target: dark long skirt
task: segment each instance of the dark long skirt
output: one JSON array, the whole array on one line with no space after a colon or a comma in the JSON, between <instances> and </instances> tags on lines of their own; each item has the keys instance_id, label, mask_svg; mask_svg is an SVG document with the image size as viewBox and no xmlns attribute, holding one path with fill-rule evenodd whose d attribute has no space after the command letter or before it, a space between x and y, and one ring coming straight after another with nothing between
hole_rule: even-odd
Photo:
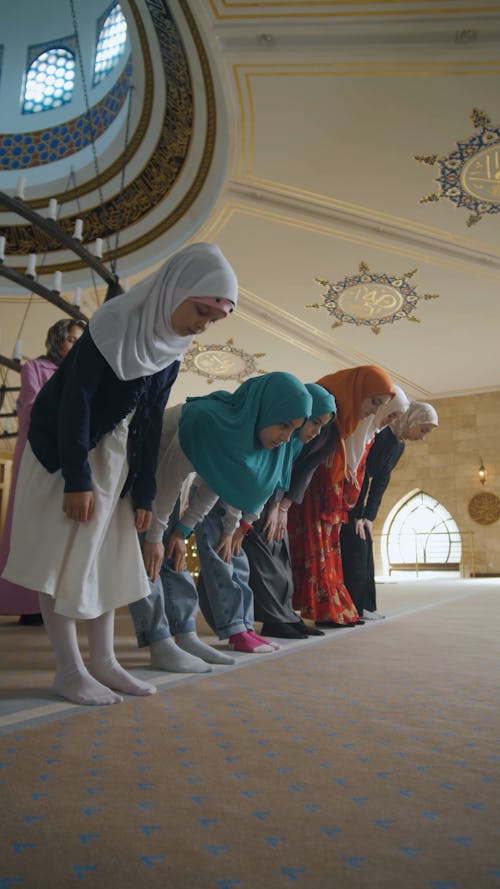
<instances>
[{"instance_id":1,"label":"dark long skirt","mask_svg":"<svg viewBox=\"0 0 500 889\"><path fill-rule=\"evenodd\" d=\"M375 575L372 540L367 536L367 540L363 540L355 533L355 521L351 518L349 523L342 526L340 538L344 581L361 617L363 610L376 611L376 589L374 575Z\"/></svg>"},{"instance_id":2,"label":"dark long skirt","mask_svg":"<svg viewBox=\"0 0 500 889\"><path fill-rule=\"evenodd\" d=\"M300 619L295 612L292 605L293 587L293 579L289 549L288 534L282 542L275 541L268 543L262 530L265 523L266 512L255 524L253 531L245 537L243 544L250 566L250 584L254 597L255 619L264 623L299 623Z\"/></svg>"}]
</instances>

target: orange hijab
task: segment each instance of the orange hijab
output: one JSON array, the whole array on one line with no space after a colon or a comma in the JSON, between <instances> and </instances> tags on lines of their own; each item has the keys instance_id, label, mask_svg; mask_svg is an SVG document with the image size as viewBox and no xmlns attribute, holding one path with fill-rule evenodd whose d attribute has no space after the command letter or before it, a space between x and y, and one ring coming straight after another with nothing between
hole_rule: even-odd
<instances>
[{"instance_id":1,"label":"orange hijab","mask_svg":"<svg viewBox=\"0 0 500 889\"><path fill-rule=\"evenodd\" d=\"M366 365L343 370L327 375L316 381L335 397L337 408L336 423L340 434L339 445L334 454L330 474L332 484L342 480L345 474L346 460L344 439L354 432L360 420L361 403L365 398L390 393L392 398L395 394L392 382L388 374L381 368L375 365Z\"/></svg>"}]
</instances>

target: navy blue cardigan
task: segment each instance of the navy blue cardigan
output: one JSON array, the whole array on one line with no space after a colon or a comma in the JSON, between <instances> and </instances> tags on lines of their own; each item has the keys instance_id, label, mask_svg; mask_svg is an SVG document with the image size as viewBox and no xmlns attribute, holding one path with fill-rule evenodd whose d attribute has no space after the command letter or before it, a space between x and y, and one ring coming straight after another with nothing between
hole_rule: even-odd
<instances>
[{"instance_id":1,"label":"navy blue cardigan","mask_svg":"<svg viewBox=\"0 0 500 889\"><path fill-rule=\"evenodd\" d=\"M87 328L78 342L68 354L56 372L40 391L32 408L28 439L36 457L51 474L61 469L65 483L64 492L92 491L91 473L88 461L88 452L125 417L135 408L135 413L130 425L128 442L129 474L121 496L130 490L134 509L150 509L156 493L155 475L164 409L180 366L178 361L152 376L123 381L118 378L95 345Z\"/></svg>"}]
</instances>

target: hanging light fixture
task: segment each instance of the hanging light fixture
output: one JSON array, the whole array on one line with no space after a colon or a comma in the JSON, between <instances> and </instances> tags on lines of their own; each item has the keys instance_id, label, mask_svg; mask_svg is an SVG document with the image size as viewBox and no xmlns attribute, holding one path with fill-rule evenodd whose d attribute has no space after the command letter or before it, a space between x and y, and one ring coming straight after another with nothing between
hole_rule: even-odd
<instances>
[{"instance_id":1,"label":"hanging light fixture","mask_svg":"<svg viewBox=\"0 0 500 889\"><path fill-rule=\"evenodd\" d=\"M483 462L483 458L481 457L480 465L479 468L478 473L479 479L482 485L484 485L486 480L487 472Z\"/></svg>"}]
</instances>

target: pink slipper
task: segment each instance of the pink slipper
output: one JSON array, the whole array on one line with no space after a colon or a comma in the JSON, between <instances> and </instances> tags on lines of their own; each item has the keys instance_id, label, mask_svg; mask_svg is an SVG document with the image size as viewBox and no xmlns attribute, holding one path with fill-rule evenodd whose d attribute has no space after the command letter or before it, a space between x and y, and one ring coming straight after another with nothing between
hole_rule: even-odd
<instances>
[{"instance_id":1,"label":"pink slipper","mask_svg":"<svg viewBox=\"0 0 500 889\"><path fill-rule=\"evenodd\" d=\"M274 651L273 646L265 640L255 636L248 632L240 632L229 637L229 648L234 651L259 654L260 653L268 653Z\"/></svg>"}]
</instances>

